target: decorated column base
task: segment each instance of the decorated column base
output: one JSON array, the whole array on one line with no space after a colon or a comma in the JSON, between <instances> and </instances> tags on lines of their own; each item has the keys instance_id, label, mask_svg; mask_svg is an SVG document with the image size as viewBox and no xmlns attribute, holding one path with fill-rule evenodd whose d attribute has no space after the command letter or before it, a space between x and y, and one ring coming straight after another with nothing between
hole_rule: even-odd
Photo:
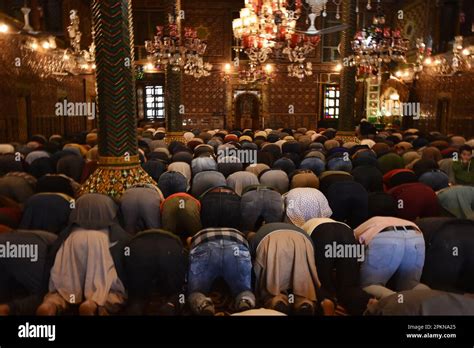
<instances>
[{"instance_id":1,"label":"decorated column base","mask_svg":"<svg viewBox=\"0 0 474 348\"><path fill-rule=\"evenodd\" d=\"M140 164L138 156L132 156L130 157L99 157L99 167L88 179L82 186L78 194L78 196L89 193L98 193L107 195L114 199L119 199L126 190L136 184L156 184L152 178L143 170Z\"/></svg>"}]
</instances>

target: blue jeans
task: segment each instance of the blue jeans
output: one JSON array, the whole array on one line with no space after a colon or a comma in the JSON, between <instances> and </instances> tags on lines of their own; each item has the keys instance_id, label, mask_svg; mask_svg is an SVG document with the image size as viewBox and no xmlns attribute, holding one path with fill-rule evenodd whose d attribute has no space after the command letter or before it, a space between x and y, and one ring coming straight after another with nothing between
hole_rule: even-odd
<instances>
[{"instance_id":1,"label":"blue jeans","mask_svg":"<svg viewBox=\"0 0 474 348\"><path fill-rule=\"evenodd\" d=\"M251 291L251 276L252 266L250 253L245 245L232 241L222 239L201 243L190 251L190 266L188 274L188 291L191 308L199 308L204 300L209 300L206 296L210 291L213 283L216 278L221 277L225 280L233 295L236 299L236 303L243 299L248 299L253 305L256 299Z\"/></svg>"},{"instance_id":2,"label":"blue jeans","mask_svg":"<svg viewBox=\"0 0 474 348\"><path fill-rule=\"evenodd\" d=\"M382 298L396 293L386 287L387 282L392 278L395 291L399 291L415 289L430 289L420 282L425 256L425 242L422 234L412 230L399 230L397 231L388 231L377 234L372 240L366 249L365 261L362 263L360 273L361 285L365 291L373 295L378 298Z\"/></svg>"}]
</instances>

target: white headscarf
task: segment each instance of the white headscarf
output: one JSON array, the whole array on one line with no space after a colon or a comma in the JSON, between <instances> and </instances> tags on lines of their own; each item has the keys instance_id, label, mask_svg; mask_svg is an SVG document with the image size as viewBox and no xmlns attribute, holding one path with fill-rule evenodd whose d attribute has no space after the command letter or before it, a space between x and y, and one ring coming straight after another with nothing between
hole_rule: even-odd
<instances>
[{"instance_id":1,"label":"white headscarf","mask_svg":"<svg viewBox=\"0 0 474 348\"><path fill-rule=\"evenodd\" d=\"M291 190L283 196L284 198L286 210L286 214L291 223L299 227L303 226L308 220L315 218L329 218L333 213L326 198L321 191L313 188L296 188Z\"/></svg>"}]
</instances>

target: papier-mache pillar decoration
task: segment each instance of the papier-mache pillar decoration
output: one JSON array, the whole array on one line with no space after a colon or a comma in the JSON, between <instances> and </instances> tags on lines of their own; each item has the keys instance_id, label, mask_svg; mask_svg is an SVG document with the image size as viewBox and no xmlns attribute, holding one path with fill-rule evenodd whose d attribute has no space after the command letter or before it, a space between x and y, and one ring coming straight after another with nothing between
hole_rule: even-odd
<instances>
[{"instance_id":1,"label":"papier-mache pillar decoration","mask_svg":"<svg viewBox=\"0 0 474 348\"><path fill-rule=\"evenodd\" d=\"M155 183L141 167L138 154L136 106L135 97L133 34L131 0L92 0L93 34L96 52L96 82L98 101L99 167L83 185L79 194L92 193L99 193L106 194L116 199L120 197L127 188L139 183Z\"/></svg>"}]
</instances>

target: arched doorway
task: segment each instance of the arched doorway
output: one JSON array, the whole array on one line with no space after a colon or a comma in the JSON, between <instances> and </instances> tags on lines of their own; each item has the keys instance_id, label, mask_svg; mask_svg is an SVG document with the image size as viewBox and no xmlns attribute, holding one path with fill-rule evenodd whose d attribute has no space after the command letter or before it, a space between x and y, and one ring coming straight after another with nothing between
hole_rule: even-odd
<instances>
[{"instance_id":1,"label":"arched doorway","mask_svg":"<svg viewBox=\"0 0 474 348\"><path fill-rule=\"evenodd\" d=\"M260 129L260 100L258 96L254 93L242 93L236 97L235 102L235 122L234 127L243 129L247 128L256 129Z\"/></svg>"}]
</instances>

